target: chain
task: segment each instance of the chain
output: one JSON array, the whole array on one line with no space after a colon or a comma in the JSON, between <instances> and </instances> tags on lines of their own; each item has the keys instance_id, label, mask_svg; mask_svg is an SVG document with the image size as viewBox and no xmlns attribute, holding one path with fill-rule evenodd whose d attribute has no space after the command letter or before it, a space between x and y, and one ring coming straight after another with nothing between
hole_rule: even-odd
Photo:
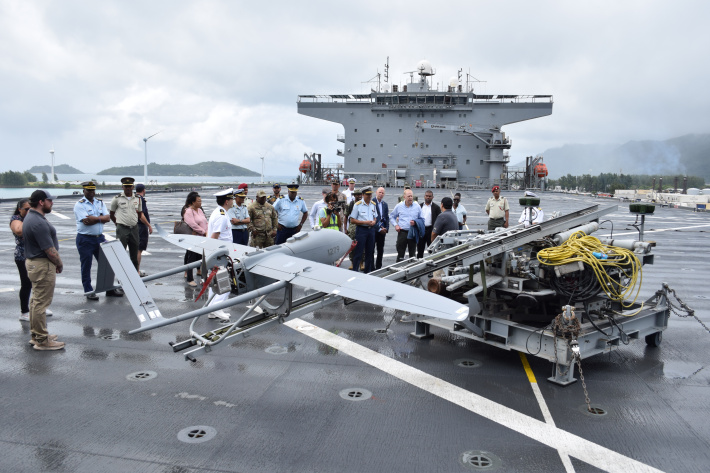
<instances>
[{"instance_id":1,"label":"chain","mask_svg":"<svg viewBox=\"0 0 710 473\"><path fill-rule=\"evenodd\" d=\"M583 388L585 399L586 405L587 403L588 412L592 411L591 405L584 377L582 369L581 361L581 357L578 353L576 356L576 360L578 367L580 378Z\"/></svg>"},{"instance_id":2,"label":"chain","mask_svg":"<svg viewBox=\"0 0 710 473\"><path fill-rule=\"evenodd\" d=\"M582 383L585 400L589 412L591 412L591 405L583 373L581 362L581 356L579 350L579 346L577 342L577 338L581 330L581 325L578 318L574 314L573 308L570 312L570 321L567 323L564 322L562 313L558 314L555 319L553 325L554 342L553 342L555 357L555 364L560 370L559 375L564 376L573 368L575 361L577 364L581 382ZM558 335L566 341L568 348L573 354L573 361L568 365L566 370L562 371L558 362L557 341Z\"/></svg>"},{"instance_id":3,"label":"chain","mask_svg":"<svg viewBox=\"0 0 710 473\"><path fill-rule=\"evenodd\" d=\"M667 298L668 305L671 312L679 317L683 318L691 316L697 320L706 331L710 332L710 328L704 323L695 315L695 311L686 304L678 295L674 289L670 288L666 282L661 285L667 294L672 294L679 304L679 306L675 306L669 298Z\"/></svg>"}]
</instances>

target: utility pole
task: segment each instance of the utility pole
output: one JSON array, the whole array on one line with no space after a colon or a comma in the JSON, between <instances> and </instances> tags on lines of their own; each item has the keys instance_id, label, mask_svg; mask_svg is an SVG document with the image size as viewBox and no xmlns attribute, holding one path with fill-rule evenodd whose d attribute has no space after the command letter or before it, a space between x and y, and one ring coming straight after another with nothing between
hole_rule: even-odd
<instances>
[{"instance_id":1,"label":"utility pole","mask_svg":"<svg viewBox=\"0 0 710 473\"><path fill-rule=\"evenodd\" d=\"M50 181L52 184L56 184L56 182L54 178L55 174L54 169L54 154L55 152L53 148L49 150L49 152L51 156L51 181Z\"/></svg>"},{"instance_id":2,"label":"utility pole","mask_svg":"<svg viewBox=\"0 0 710 473\"><path fill-rule=\"evenodd\" d=\"M151 138L161 132L158 132L146 138L143 138L144 144L145 153L144 172L144 178L143 182L146 187L148 183L147 176L147 141Z\"/></svg>"}]
</instances>

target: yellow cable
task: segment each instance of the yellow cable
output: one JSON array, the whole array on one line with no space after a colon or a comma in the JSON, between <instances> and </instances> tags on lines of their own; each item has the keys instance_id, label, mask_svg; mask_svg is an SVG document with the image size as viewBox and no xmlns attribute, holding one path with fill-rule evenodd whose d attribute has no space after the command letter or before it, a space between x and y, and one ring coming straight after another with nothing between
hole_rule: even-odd
<instances>
[{"instance_id":1,"label":"yellow cable","mask_svg":"<svg viewBox=\"0 0 710 473\"><path fill-rule=\"evenodd\" d=\"M631 250L602 244L596 237L589 236L580 231L575 233L565 242L559 246L540 250L537 255L538 261L543 264L553 266L562 265L579 261L592 269L602 289L610 299L620 302L623 307L632 307L639 295L642 279L642 268L640 260ZM608 268L615 268L629 280L626 285L611 278L607 272ZM598 259L591 253L598 252L608 255L606 260ZM625 301L636 289L633 301L627 305Z\"/></svg>"}]
</instances>

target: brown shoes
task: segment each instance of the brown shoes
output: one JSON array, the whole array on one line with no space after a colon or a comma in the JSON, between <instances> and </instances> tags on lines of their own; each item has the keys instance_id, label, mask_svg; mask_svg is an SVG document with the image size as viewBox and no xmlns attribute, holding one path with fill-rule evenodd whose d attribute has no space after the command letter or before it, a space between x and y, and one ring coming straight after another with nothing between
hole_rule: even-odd
<instances>
[{"instance_id":1,"label":"brown shoes","mask_svg":"<svg viewBox=\"0 0 710 473\"><path fill-rule=\"evenodd\" d=\"M41 343L35 342L33 346L34 349L42 351L49 350L59 350L65 348L65 343L56 341L51 339L50 335L45 341Z\"/></svg>"},{"instance_id":2,"label":"brown shoes","mask_svg":"<svg viewBox=\"0 0 710 473\"><path fill-rule=\"evenodd\" d=\"M58 336L59 335L54 334L50 334L47 338L50 340L54 341L57 340ZM29 342L29 344L34 346L35 344L36 346L37 342L35 339L31 339Z\"/></svg>"}]
</instances>

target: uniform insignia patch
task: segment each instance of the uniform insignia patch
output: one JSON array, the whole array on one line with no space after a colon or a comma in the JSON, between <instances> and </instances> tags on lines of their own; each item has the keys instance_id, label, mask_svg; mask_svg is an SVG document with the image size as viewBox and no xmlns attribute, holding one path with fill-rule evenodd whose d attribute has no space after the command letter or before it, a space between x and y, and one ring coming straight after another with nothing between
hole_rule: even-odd
<instances>
[{"instance_id":1,"label":"uniform insignia patch","mask_svg":"<svg viewBox=\"0 0 710 473\"><path fill-rule=\"evenodd\" d=\"M221 209L220 207L220 213L221 215L225 215L225 213L224 209Z\"/></svg>"}]
</instances>

